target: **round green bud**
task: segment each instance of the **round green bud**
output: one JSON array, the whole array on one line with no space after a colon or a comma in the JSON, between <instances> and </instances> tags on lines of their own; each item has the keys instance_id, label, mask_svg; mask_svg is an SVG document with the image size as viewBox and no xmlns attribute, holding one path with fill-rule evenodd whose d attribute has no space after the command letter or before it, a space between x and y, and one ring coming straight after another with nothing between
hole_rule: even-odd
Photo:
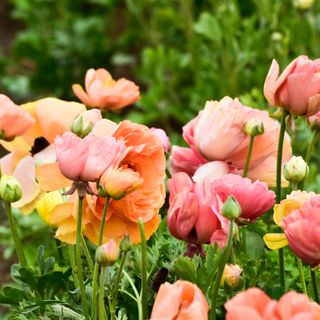
<instances>
[{"instance_id":1,"label":"round green bud","mask_svg":"<svg viewBox=\"0 0 320 320\"><path fill-rule=\"evenodd\" d=\"M258 119L252 118L245 123L244 132L253 137L255 136L262 135L264 132L264 126L262 121Z\"/></svg>"},{"instance_id":2,"label":"round green bud","mask_svg":"<svg viewBox=\"0 0 320 320\"><path fill-rule=\"evenodd\" d=\"M306 179L309 173L309 169L307 164L301 156L293 156L284 166L284 177L290 182L294 182L298 183Z\"/></svg>"},{"instance_id":3,"label":"round green bud","mask_svg":"<svg viewBox=\"0 0 320 320\"><path fill-rule=\"evenodd\" d=\"M230 195L224 203L222 209L222 215L230 220L232 220L237 219L240 215L242 210L238 202L233 195Z\"/></svg>"},{"instance_id":4,"label":"round green bud","mask_svg":"<svg viewBox=\"0 0 320 320\"><path fill-rule=\"evenodd\" d=\"M3 201L8 202L15 202L21 199L22 195L22 191L20 183L19 183L15 177L11 176L3 175L0 180L0 197Z\"/></svg>"}]
</instances>

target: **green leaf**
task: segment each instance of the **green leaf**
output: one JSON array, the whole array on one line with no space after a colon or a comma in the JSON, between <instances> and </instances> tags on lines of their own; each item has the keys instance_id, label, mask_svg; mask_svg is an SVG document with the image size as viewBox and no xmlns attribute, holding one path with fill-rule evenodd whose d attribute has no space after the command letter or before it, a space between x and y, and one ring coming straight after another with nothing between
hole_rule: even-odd
<instances>
[{"instance_id":1,"label":"green leaf","mask_svg":"<svg viewBox=\"0 0 320 320\"><path fill-rule=\"evenodd\" d=\"M208 12L202 12L199 19L194 25L194 30L205 37L220 44L222 39L222 33L217 18Z\"/></svg>"},{"instance_id":2,"label":"green leaf","mask_svg":"<svg viewBox=\"0 0 320 320\"><path fill-rule=\"evenodd\" d=\"M170 269L171 272L176 274L180 279L187 280L192 282L196 282L197 278L197 276L192 259L188 257L181 256L174 260L174 261Z\"/></svg>"},{"instance_id":3,"label":"green leaf","mask_svg":"<svg viewBox=\"0 0 320 320\"><path fill-rule=\"evenodd\" d=\"M265 245L263 240L261 236L257 233L253 231L245 229L247 230L243 231L245 232L246 242L245 250L248 257L255 260L259 258L263 254Z\"/></svg>"}]
</instances>

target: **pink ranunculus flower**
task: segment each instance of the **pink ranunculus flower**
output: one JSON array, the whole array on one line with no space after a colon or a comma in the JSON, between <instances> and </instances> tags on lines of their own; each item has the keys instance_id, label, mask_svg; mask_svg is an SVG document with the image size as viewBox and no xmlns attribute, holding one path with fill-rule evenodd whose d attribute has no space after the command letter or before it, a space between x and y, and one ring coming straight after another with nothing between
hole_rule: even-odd
<instances>
[{"instance_id":1,"label":"pink ranunculus flower","mask_svg":"<svg viewBox=\"0 0 320 320\"><path fill-rule=\"evenodd\" d=\"M275 105L283 107L292 113L298 115L303 115L310 116L316 113L320 110L320 59L311 60L306 56L302 55L293 60L284 70L279 77L279 66L276 60L273 60L264 84L264 95L271 105Z\"/></svg>"},{"instance_id":2,"label":"pink ranunculus flower","mask_svg":"<svg viewBox=\"0 0 320 320\"><path fill-rule=\"evenodd\" d=\"M10 100L6 95L0 94L0 139L7 140L11 140L17 136L21 136L22 135L31 128L35 121L33 117L26 111L20 107Z\"/></svg>"},{"instance_id":3,"label":"pink ranunculus flower","mask_svg":"<svg viewBox=\"0 0 320 320\"><path fill-rule=\"evenodd\" d=\"M212 185L215 191L219 196L223 202L231 195L235 197L239 204L242 210L240 217L242 219L253 221L269 210L274 204L275 193L268 189L267 185L257 180L254 182L247 178L244 178L238 175L232 174L228 174L213 181Z\"/></svg>"},{"instance_id":4,"label":"pink ranunculus flower","mask_svg":"<svg viewBox=\"0 0 320 320\"><path fill-rule=\"evenodd\" d=\"M62 174L69 179L75 181L96 181L109 167L117 167L125 155L127 150L123 141L118 141L113 137L98 137L91 134L82 139L70 132L65 132L61 138L61 136L55 137L55 143L57 159Z\"/></svg>"},{"instance_id":5,"label":"pink ranunculus flower","mask_svg":"<svg viewBox=\"0 0 320 320\"><path fill-rule=\"evenodd\" d=\"M302 206L301 208L294 211L285 217L282 221L282 225L290 247L294 253L304 261L314 267L320 265L320 196L318 195L313 197Z\"/></svg>"},{"instance_id":6,"label":"pink ranunculus flower","mask_svg":"<svg viewBox=\"0 0 320 320\"><path fill-rule=\"evenodd\" d=\"M80 84L74 84L72 87L74 92L81 101L89 107L96 107L108 110L117 110L132 104L140 99L139 87L132 82L124 78L115 81L107 70L101 68L99 69L89 69L86 74L85 81L85 85L86 93L83 89Z\"/></svg>"},{"instance_id":7,"label":"pink ranunculus flower","mask_svg":"<svg viewBox=\"0 0 320 320\"><path fill-rule=\"evenodd\" d=\"M222 231L226 236L228 228L228 221L221 215L219 206L220 200L212 190L209 183L206 180L199 183L194 183L186 173L181 172L174 175L168 182L168 186L170 194L169 203L170 205L168 213L167 221L169 229L173 236L179 239L192 243L200 244L209 243L210 239L215 232Z\"/></svg>"},{"instance_id":8,"label":"pink ranunculus flower","mask_svg":"<svg viewBox=\"0 0 320 320\"><path fill-rule=\"evenodd\" d=\"M168 136L164 130L160 128L156 128L152 127L153 128L150 128L152 132L160 141L162 145L165 152L169 152L171 147L170 145L170 141Z\"/></svg>"}]
</instances>

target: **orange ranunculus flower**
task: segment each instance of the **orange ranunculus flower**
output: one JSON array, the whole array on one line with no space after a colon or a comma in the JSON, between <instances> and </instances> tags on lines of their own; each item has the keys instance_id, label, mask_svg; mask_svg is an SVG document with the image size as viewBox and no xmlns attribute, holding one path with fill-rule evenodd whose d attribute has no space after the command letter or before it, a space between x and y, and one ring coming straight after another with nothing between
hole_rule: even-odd
<instances>
[{"instance_id":1,"label":"orange ranunculus flower","mask_svg":"<svg viewBox=\"0 0 320 320\"><path fill-rule=\"evenodd\" d=\"M178 280L174 284L166 283L162 284L157 295L153 308L150 320L180 320L187 319L208 320L208 304L201 290L192 282Z\"/></svg>"},{"instance_id":2,"label":"orange ranunculus flower","mask_svg":"<svg viewBox=\"0 0 320 320\"><path fill-rule=\"evenodd\" d=\"M130 191L131 192L119 200L110 199L104 230L104 234L103 243L112 238L116 240L121 240L125 235L129 235L132 242L136 243L140 241L138 219L142 217L147 239L157 230L160 221L159 210L164 203L165 195L164 181L165 177L165 157L162 145L158 138L154 135L150 129L142 125L133 123L129 121L123 121L118 125L108 120L104 119L97 123L91 133L100 136L111 136L124 141L129 151L120 164L118 168L130 168L139 175L141 183ZM65 242L74 243L75 241L76 220L77 216L76 206L74 202L67 202L56 207L52 215L54 218L53 224L58 225L56 237ZM85 207L83 213L83 233L92 243L97 243L98 239L100 224L105 198L99 197L92 195L87 195L84 202Z\"/></svg>"},{"instance_id":3,"label":"orange ranunculus flower","mask_svg":"<svg viewBox=\"0 0 320 320\"><path fill-rule=\"evenodd\" d=\"M86 74L85 79L85 85L86 93L83 89L80 84L75 84L71 87L78 98L89 107L95 107L110 110L117 110L132 104L140 99L139 87L135 83L124 78L115 81L107 70L102 68L98 69L89 69Z\"/></svg>"}]
</instances>

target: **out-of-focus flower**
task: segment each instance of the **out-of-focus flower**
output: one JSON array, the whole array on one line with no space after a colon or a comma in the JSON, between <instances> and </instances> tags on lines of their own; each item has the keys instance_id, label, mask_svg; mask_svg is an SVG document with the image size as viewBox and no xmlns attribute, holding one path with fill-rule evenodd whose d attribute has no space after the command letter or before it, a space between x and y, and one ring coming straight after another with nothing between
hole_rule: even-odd
<instances>
[{"instance_id":1,"label":"out-of-focus flower","mask_svg":"<svg viewBox=\"0 0 320 320\"><path fill-rule=\"evenodd\" d=\"M168 136L164 130L159 128L152 128L154 127L150 128L154 135L158 137L158 138L161 142L165 152L169 152L170 150L170 141Z\"/></svg>"},{"instance_id":2,"label":"out-of-focus flower","mask_svg":"<svg viewBox=\"0 0 320 320\"><path fill-rule=\"evenodd\" d=\"M314 0L293 0L293 3L296 8L302 10L306 10L312 7L314 3Z\"/></svg>"},{"instance_id":3,"label":"out-of-focus flower","mask_svg":"<svg viewBox=\"0 0 320 320\"><path fill-rule=\"evenodd\" d=\"M3 201L8 202L10 203L15 202L21 199L22 195L21 185L20 184L16 178L12 176L3 175L0 179L0 197Z\"/></svg>"},{"instance_id":4,"label":"out-of-focus flower","mask_svg":"<svg viewBox=\"0 0 320 320\"><path fill-rule=\"evenodd\" d=\"M280 106L288 110L293 114L310 116L316 113L320 110L320 79L319 75L320 69L320 60L311 60L306 56L299 56L290 63L279 77L279 66L276 60L273 60L264 84L264 94L269 103L273 106Z\"/></svg>"},{"instance_id":5,"label":"out-of-focus flower","mask_svg":"<svg viewBox=\"0 0 320 320\"><path fill-rule=\"evenodd\" d=\"M320 111L318 112L317 113L313 115L308 117L308 121L310 125L311 129L320 131Z\"/></svg>"},{"instance_id":6,"label":"out-of-focus flower","mask_svg":"<svg viewBox=\"0 0 320 320\"><path fill-rule=\"evenodd\" d=\"M312 197L316 195L314 192L298 191L293 191L283 200L278 204L274 205L274 213L273 218L275 222L279 227L283 228L282 222L285 217L289 215L294 211L299 208L303 206L305 202L309 201ZM264 236L264 240L268 248L272 250L276 250L280 248L284 247L288 245L288 241L284 233L269 233Z\"/></svg>"},{"instance_id":7,"label":"out-of-focus flower","mask_svg":"<svg viewBox=\"0 0 320 320\"><path fill-rule=\"evenodd\" d=\"M287 180L291 182L295 182L298 183L306 179L309 173L309 169L307 164L301 156L293 156L289 161L285 163L284 168L284 175Z\"/></svg>"},{"instance_id":8,"label":"out-of-focus flower","mask_svg":"<svg viewBox=\"0 0 320 320\"><path fill-rule=\"evenodd\" d=\"M117 110L132 104L137 101L140 97L139 87L132 82L124 78L115 81L107 70L101 68L99 69L89 69L86 74L85 79L85 87L86 93L83 89L80 84L74 84L72 88L77 97L85 104L90 107L95 107L110 110Z\"/></svg>"},{"instance_id":9,"label":"out-of-focus flower","mask_svg":"<svg viewBox=\"0 0 320 320\"><path fill-rule=\"evenodd\" d=\"M18 136L22 135L28 130L29 130L35 121L31 115L20 107L13 103L6 95L0 94L0 139L7 140L11 140Z\"/></svg>"},{"instance_id":10,"label":"out-of-focus flower","mask_svg":"<svg viewBox=\"0 0 320 320\"><path fill-rule=\"evenodd\" d=\"M241 283L241 276L242 270L239 265L227 264L226 263L221 280L220 286L223 287L226 285L231 288L237 288Z\"/></svg>"},{"instance_id":11,"label":"out-of-focus flower","mask_svg":"<svg viewBox=\"0 0 320 320\"><path fill-rule=\"evenodd\" d=\"M89 135L82 139L70 132L65 132L62 137L59 136L55 138L55 143L57 160L62 174L69 179L75 181L96 181L109 168L117 168L120 163L128 151L123 141L118 141L113 137L98 137L92 134Z\"/></svg>"},{"instance_id":12,"label":"out-of-focus flower","mask_svg":"<svg viewBox=\"0 0 320 320\"><path fill-rule=\"evenodd\" d=\"M288 215L283 219L282 224L289 245L293 252L305 262L309 264L313 267L319 266L320 262L320 196L314 196L301 207Z\"/></svg>"},{"instance_id":13,"label":"out-of-focus flower","mask_svg":"<svg viewBox=\"0 0 320 320\"><path fill-rule=\"evenodd\" d=\"M201 290L194 284L187 281L178 280L174 284L166 283L162 284L158 292L153 308L150 320L162 320L187 319L208 320L208 304Z\"/></svg>"},{"instance_id":14,"label":"out-of-focus flower","mask_svg":"<svg viewBox=\"0 0 320 320\"><path fill-rule=\"evenodd\" d=\"M262 121L258 119L252 118L253 119L249 119L245 124L244 129L245 133L249 134L249 135L254 137L258 135L262 135L264 132L264 128L263 123Z\"/></svg>"},{"instance_id":15,"label":"out-of-focus flower","mask_svg":"<svg viewBox=\"0 0 320 320\"><path fill-rule=\"evenodd\" d=\"M71 131L78 136L82 138L86 136L92 131L94 124L101 120L102 120L102 116L100 110L96 109L92 109L83 113L76 117L71 126Z\"/></svg>"},{"instance_id":16,"label":"out-of-focus flower","mask_svg":"<svg viewBox=\"0 0 320 320\"><path fill-rule=\"evenodd\" d=\"M112 238L117 242L128 235L133 244L140 242L140 235L138 221L140 217L143 221L147 239L156 231L160 222L159 210L164 203L165 195L164 181L165 177L165 160L164 151L159 139L156 138L149 128L129 121L124 121L117 125L110 121L103 119L95 125L91 134L102 137L109 137L112 135L117 141L122 140L128 150L118 167L121 168L129 168L138 173L143 182L137 189L129 193L119 200L111 199L109 202L104 229L103 244ZM56 237L65 242L70 243L75 243L75 238L77 211L77 202L72 198L67 202L57 206L51 216L57 218L53 222L58 226ZM106 199L102 197L98 197L94 195L86 195L84 200L83 221L83 233L88 239L94 243L98 243L98 238L102 213ZM90 187L95 188L95 184L93 182Z\"/></svg>"},{"instance_id":17,"label":"out-of-focus flower","mask_svg":"<svg viewBox=\"0 0 320 320\"><path fill-rule=\"evenodd\" d=\"M244 315L247 320L293 320L291 319L300 320L318 320L320 315L320 305L310 301L307 296L291 291L282 296L282 298L278 302L269 298L260 288L251 288L239 293L230 300L225 303L225 307L227 311L226 320L242 320Z\"/></svg>"},{"instance_id":18,"label":"out-of-focus flower","mask_svg":"<svg viewBox=\"0 0 320 320\"><path fill-rule=\"evenodd\" d=\"M266 184L261 182L258 179L254 182L247 178L244 178L238 175L228 174L214 181L212 185L215 191L219 196L223 202L231 195L235 197L239 204L242 210L240 216L240 220L246 220L253 221L269 210L273 205L275 196L274 192L268 189Z\"/></svg>"},{"instance_id":19,"label":"out-of-focus flower","mask_svg":"<svg viewBox=\"0 0 320 320\"><path fill-rule=\"evenodd\" d=\"M209 242L213 235L217 232L223 231L224 235L224 239L218 243L221 247L225 243L227 236L228 220L221 216L219 205L220 200L212 190L208 181L202 181L199 183L193 183L189 176L185 173L181 172L173 175L172 179L168 179L168 186L170 194L169 203L170 205L168 213L167 221L169 229L173 236L179 239L192 243L203 244Z\"/></svg>"},{"instance_id":20,"label":"out-of-focus flower","mask_svg":"<svg viewBox=\"0 0 320 320\"><path fill-rule=\"evenodd\" d=\"M113 265L116 261L119 255L119 247L116 242L112 239L106 243L97 248L96 252L95 259L98 264L102 266L109 266Z\"/></svg>"}]
</instances>

